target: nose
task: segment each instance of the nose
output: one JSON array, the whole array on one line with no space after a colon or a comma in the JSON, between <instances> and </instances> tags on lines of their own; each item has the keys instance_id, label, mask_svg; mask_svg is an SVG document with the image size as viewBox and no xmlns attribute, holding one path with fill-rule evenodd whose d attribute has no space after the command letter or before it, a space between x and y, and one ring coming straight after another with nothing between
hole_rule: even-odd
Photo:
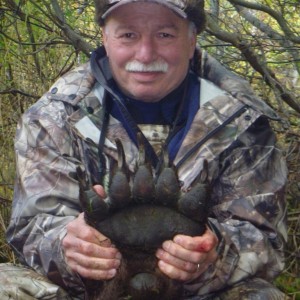
<instances>
[{"instance_id":1,"label":"nose","mask_svg":"<svg viewBox=\"0 0 300 300\"><path fill-rule=\"evenodd\" d=\"M140 41L140 42L137 46L136 55L136 59L141 62L145 64L153 62L157 57L157 53L156 44L154 39L150 37L143 37Z\"/></svg>"}]
</instances>

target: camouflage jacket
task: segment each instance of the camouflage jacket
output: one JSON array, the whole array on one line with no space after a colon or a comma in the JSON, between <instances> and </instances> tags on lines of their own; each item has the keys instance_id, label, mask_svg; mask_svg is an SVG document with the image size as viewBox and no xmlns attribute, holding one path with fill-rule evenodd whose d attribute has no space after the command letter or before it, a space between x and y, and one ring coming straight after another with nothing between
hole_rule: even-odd
<instances>
[{"instance_id":1,"label":"camouflage jacket","mask_svg":"<svg viewBox=\"0 0 300 300\"><path fill-rule=\"evenodd\" d=\"M268 123L268 119L276 118L275 113L254 95L248 83L232 74L205 52L198 50L193 67L197 72L201 86L200 96L201 104L175 158L180 180L184 183L183 188L187 188L197 176L201 170L204 159L208 160L210 179L213 183L212 194L211 212L209 224L220 238L218 261L196 280L185 284L186 290L192 293L201 295L216 291L226 286L254 276L272 280L284 267L283 247L286 237L284 188L286 183L287 171L281 151L276 147L275 137ZM66 225L81 212L78 183L70 174L74 173L77 165L84 164L82 144L92 149L97 147L98 136L101 129L103 86L96 83L89 64L84 64L65 75L56 82L45 95L24 114L18 125L15 142L17 173L11 221L7 233L7 239L22 263L28 265L69 291L79 294L83 291L82 279L71 271L65 261L61 243L66 233ZM116 156L114 141L116 137L121 138L129 165L133 165L137 156L137 151L120 122L111 116L108 126L104 149L105 156L108 160ZM192 149L192 154L187 157L186 153Z\"/></svg>"}]
</instances>

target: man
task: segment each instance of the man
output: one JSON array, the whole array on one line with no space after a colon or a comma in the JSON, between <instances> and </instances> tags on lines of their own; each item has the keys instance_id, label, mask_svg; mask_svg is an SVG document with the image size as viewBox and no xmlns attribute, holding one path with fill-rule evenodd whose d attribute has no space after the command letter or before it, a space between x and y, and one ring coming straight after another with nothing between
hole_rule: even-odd
<instances>
[{"instance_id":1,"label":"man","mask_svg":"<svg viewBox=\"0 0 300 300\"><path fill-rule=\"evenodd\" d=\"M154 166L156 155L166 146L171 160L177 168L183 191L187 191L201 171L204 159L208 161L210 182L212 186L211 212L206 232L201 236L194 237L179 235L163 243L156 253L159 270L169 277L183 283L186 299L284 299L284 295L269 282L284 268L283 249L286 237L284 191L287 173L281 153L275 145L274 135L267 120L276 117L272 110L255 97L247 83L226 70L210 56L196 48L196 36L203 30L205 18L202 1L160 0L136 1L132 0L106 1L95 0L96 16L103 33L103 46L92 54L91 62L65 75L34 105L27 111L20 122L15 143L17 158L17 176L11 222L7 232L7 238L21 262L48 278L49 282L27 270L11 266L2 267L6 274L26 274L39 290L30 289L28 282L18 291L40 299L74 297L83 298L85 279L105 281L115 277L122 260L122 254L108 238L85 222L79 200L79 184L72 174L80 164L90 173L85 153L89 152L95 165L100 165L94 154L100 149L106 164L106 175L112 162L116 157L115 138L121 139L128 164L132 170L136 162L136 132L141 131L151 144ZM91 180L99 197L104 198L107 191L104 184ZM3 295L15 296L11 290L2 291ZM11 286L23 284L19 280Z\"/></svg>"}]
</instances>

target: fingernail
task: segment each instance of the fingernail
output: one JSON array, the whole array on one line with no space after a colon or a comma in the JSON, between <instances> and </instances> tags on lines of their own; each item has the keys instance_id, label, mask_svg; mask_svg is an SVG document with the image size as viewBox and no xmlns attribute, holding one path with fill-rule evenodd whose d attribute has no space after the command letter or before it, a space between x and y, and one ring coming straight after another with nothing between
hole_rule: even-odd
<instances>
[{"instance_id":1,"label":"fingernail","mask_svg":"<svg viewBox=\"0 0 300 300\"><path fill-rule=\"evenodd\" d=\"M162 255L163 251L160 249L159 249L156 251L156 255L159 259Z\"/></svg>"},{"instance_id":2,"label":"fingernail","mask_svg":"<svg viewBox=\"0 0 300 300\"><path fill-rule=\"evenodd\" d=\"M108 276L111 277L115 276L117 271L116 269L112 269L108 271Z\"/></svg>"},{"instance_id":3,"label":"fingernail","mask_svg":"<svg viewBox=\"0 0 300 300\"><path fill-rule=\"evenodd\" d=\"M119 268L121 264L121 260L116 260L114 266L117 270Z\"/></svg>"},{"instance_id":4,"label":"fingernail","mask_svg":"<svg viewBox=\"0 0 300 300\"><path fill-rule=\"evenodd\" d=\"M163 248L167 250L171 245L171 242L169 241L165 241L163 244Z\"/></svg>"},{"instance_id":5,"label":"fingernail","mask_svg":"<svg viewBox=\"0 0 300 300\"><path fill-rule=\"evenodd\" d=\"M115 257L117 259L121 259L122 257L121 253L119 252L118 251Z\"/></svg>"},{"instance_id":6,"label":"fingernail","mask_svg":"<svg viewBox=\"0 0 300 300\"><path fill-rule=\"evenodd\" d=\"M180 236L175 236L174 238L174 242L179 244L179 242L180 244L182 240Z\"/></svg>"},{"instance_id":7,"label":"fingernail","mask_svg":"<svg viewBox=\"0 0 300 300\"><path fill-rule=\"evenodd\" d=\"M158 260L158 266L162 269L164 269L166 264L165 265L164 261L160 260L159 262Z\"/></svg>"}]
</instances>

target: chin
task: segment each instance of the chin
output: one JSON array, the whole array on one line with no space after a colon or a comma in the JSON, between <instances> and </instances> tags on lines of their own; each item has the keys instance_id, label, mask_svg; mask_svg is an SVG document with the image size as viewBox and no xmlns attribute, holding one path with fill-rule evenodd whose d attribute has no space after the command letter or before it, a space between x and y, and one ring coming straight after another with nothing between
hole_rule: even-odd
<instances>
[{"instance_id":1,"label":"chin","mask_svg":"<svg viewBox=\"0 0 300 300\"><path fill-rule=\"evenodd\" d=\"M144 102L157 102L163 98L164 97L153 97L153 95L157 95L157 93L150 92L152 93L150 94L144 93L140 93L128 94L128 95L130 98Z\"/></svg>"}]
</instances>

